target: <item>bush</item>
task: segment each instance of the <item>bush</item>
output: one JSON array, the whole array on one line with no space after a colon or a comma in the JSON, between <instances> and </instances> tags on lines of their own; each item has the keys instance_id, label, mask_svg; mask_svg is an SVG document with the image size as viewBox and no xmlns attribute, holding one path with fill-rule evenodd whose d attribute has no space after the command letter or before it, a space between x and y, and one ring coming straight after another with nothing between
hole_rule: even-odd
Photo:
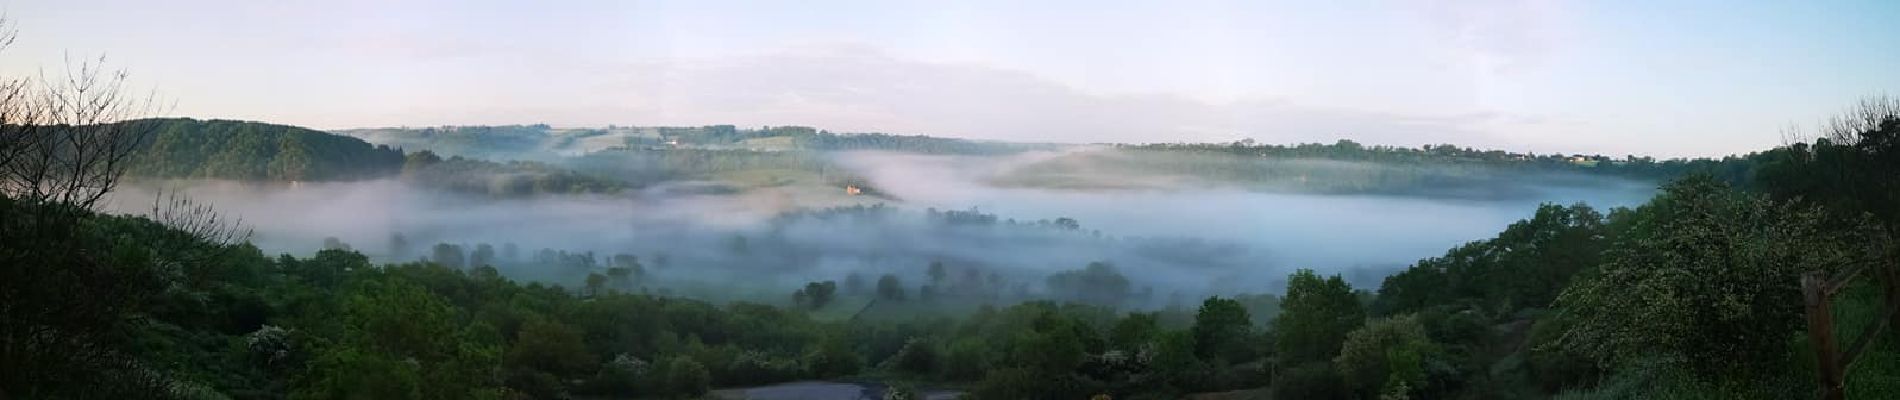
<instances>
[{"instance_id":1,"label":"bush","mask_svg":"<svg viewBox=\"0 0 1900 400\"><path fill-rule=\"evenodd\" d=\"M923 398L915 388L908 385L900 385L889 386L883 397L884 400L921 400Z\"/></svg>"},{"instance_id":2,"label":"bush","mask_svg":"<svg viewBox=\"0 0 1900 400\"><path fill-rule=\"evenodd\" d=\"M856 374L862 367L862 359L842 341L834 340L827 340L807 352L803 360L804 368L809 375L816 378L828 378Z\"/></svg>"},{"instance_id":3,"label":"bush","mask_svg":"<svg viewBox=\"0 0 1900 400\"><path fill-rule=\"evenodd\" d=\"M710 388L710 375L705 366L687 357L679 356L669 362L666 373L665 386L670 394L692 398L703 396Z\"/></svg>"},{"instance_id":4,"label":"bush","mask_svg":"<svg viewBox=\"0 0 1900 400\"><path fill-rule=\"evenodd\" d=\"M981 340L973 339L964 339L954 342L948 349L943 365L943 374L945 378L957 381L973 381L981 379L991 366L988 349Z\"/></svg>"},{"instance_id":5,"label":"bush","mask_svg":"<svg viewBox=\"0 0 1900 400\"><path fill-rule=\"evenodd\" d=\"M1275 377L1272 387L1273 399L1342 400L1351 398L1349 391L1340 375L1329 362L1314 362L1305 364L1283 371Z\"/></svg>"},{"instance_id":6,"label":"bush","mask_svg":"<svg viewBox=\"0 0 1900 400\"><path fill-rule=\"evenodd\" d=\"M885 363L886 368L901 372L922 375L931 375L936 373L940 357L933 343L926 339L914 338L906 342L904 346Z\"/></svg>"},{"instance_id":7,"label":"bush","mask_svg":"<svg viewBox=\"0 0 1900 400\"><path fill-rule=\"evenodd\" d=\"M1375 321L1349 333L1334 363L1348 387L1362 395L1391 392L1399 385L1413 390L1423 389L1425 382L1424 356L1438 352L1436 345L1430 341L1423 326L1415 316L1405 315Z\"/></svg>"},{"instance_id":8,"label":"bush","mask_svg":"<svg viewBox=\"0 0 1900 400\"><path fill-rule=\"evenodd\" d=\"M1548 393L1554 393L1567 389L1581 387L1597 381L1602 377L1602 371L1589 359L1557 345L1558 338L1575 323L1571 319L1559 317L1536 321L1529 334L1529 348L1527 360L1532 374L1539 388Z\"/></svg>"},{"instance_id":9,"label":"bush","mask_svg":"<svg viewBox=\"0 0 1900 400\"><path fill-rule=\"evenodd\" d=\"M559 378L549 373L526 369L512 369L508 372L505 382L507 388L528 398L543 399L553 399L566 398L565 389Z\"/></svg>"},{"instance_id":10,"label":"bush","mask_svg":"<svg viewBox=\"0 0 1900 400\"><path fill-rule=\"evenodd\" d=\"M640 396L642 388L651 387L652 382L649 364L643 360L626 354L619 354L601 366L594 378L587 382L583 389L586 394L596 394L619 398Z\"/></svg>"},{"instance_id":11,"label":"bush","mask_svg":"<svg viewBox=\"0 0 1900 400\"><path fill-rule=\"evenodd\" d=\"M1852 221L1843 227L1832 226L1823 209L1774 204L1766 199L1736 191L1706 176L1693 176L1665 186L1662 193L1638 210L1629 232L1607 254L1599 269L1578 279L1560 297L1558 303L1579 322L1565 334L1562 345L1578 354L1592 355L1601 364L1624 366L1643 358L1662 357L1680 360L1704 375L1775 375L1786 369L1786 340L1801 329L1803 304L1799 283L1801 273L1878 262L1879 252L1867 249L1868 244L1884 242L1879 232L1864 221Z\"/></svg>"},{"instance_id":12,"label":"bush","mask_svg":"<svg viewBox=\"0 0 1900 400\"><path fill-rule=\"evenodd\" d=\"M982 381L978 382L969 394L971 399L986 400L1053 399L1084 398L1091 394L1078 382L1072 377L1064 375L1046 375L1029 368L1004 368L990 371Z\"/></svg>"},{"instance_id":13,"label":"bush","mask_svg":"<svg viewBox=\"0 0 1900 400\"><path fill-rule=\"evenodd\" d=\"M780 358L776 358L759 351L747 351L741 353L726 366L724 384L751 385L764 384L797 379L799 374L798 365L790 360Z\"/></svg>"}]
</instances>

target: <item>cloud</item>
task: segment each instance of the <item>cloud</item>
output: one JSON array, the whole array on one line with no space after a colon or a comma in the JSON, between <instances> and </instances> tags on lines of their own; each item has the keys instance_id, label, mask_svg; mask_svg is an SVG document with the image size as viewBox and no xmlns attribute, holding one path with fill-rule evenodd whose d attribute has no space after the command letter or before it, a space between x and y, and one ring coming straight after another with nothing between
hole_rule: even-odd
<instances>
[{"instance_id":1,"label":"cloud","mask_svg":"<svg viewBox=\"0 0 1900 400\"><path fill-rule=\"evenodd\" d=\"M771 53L713 59L677 59L634 64L608 91L631 117L666 123L732 123L742 125L809 125L838 131L870 131L1023 141L1124 142L1222 141L1250 137L1271 142L1330 141L1346 137L1368 142L1404 144L1496 142L1474 126L1497 116L1485 114L1436 116L1395 114L1349 109L1312 107L1275 99L1251 99L1225 103L1212 103L1170 94L1094 94L1029 73L972 64L933 63L903 59L863 46L806 46Z\"/></svg>"},{"instance_id":2,"label":"cloud","mask_svg":"<svg viewBox=\"0 0 1900 400\"><path fill-rule=\"evenodd\" d=\"M1571 26L1565 16L1570 15L1566 2L1559 0L1461 0L1414 3L1411 10L1419 14L1465 58L1488 74L1507 74L1514 70L1536 67L1544 62L1556 46L1567 40Z\"/></svg>"}]
</instances>

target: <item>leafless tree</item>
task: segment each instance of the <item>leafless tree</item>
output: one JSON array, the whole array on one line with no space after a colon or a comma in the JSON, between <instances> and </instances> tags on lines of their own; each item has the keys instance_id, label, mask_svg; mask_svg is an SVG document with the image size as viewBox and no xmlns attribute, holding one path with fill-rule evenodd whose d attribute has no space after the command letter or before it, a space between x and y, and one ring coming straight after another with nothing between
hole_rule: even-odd
<instances>
[{"instance_id":1,"label":"leafless tree","mask_svg":"<svg viewBox=\"0 0 1900 400\"><path fill-rule=\"evenodd\" d=\"M162 190L154 196L153 204L148 217L155 221L181 232L198 242L204 247L214 250L222 250L249 239L253 231L244 227L241 217L234 219L217 212L212 205L197 201L175 190ZM205 256L214 256L219 253L212 253ZM182 261L203 261L201 260L178 260Z\"/></svg>"},{"instance_id":2,"label":"leafless tree","mask_svg":"<svg viewBox=\"0 0 1900 400\"><path fill-rule=\"evenodd\" d=\"M0 397L137 397L159 393L164 381L144 378L135 360L123 353L125 332L135 328L139 309L166 288L165 274L136 260L128 261L102 244L108 241L85 224L100 200L115 187L155 122L137 119L157 113L153 97L131 95L124 71L108 69L103 57L73 62L70 58L60 73L0 79L0 217ZM0 50L12 43L15 33L10 22L0 17ZM216 218L188 226L221 226ZM183 216L202 215L186 205ZM199 230L234 238L219 229Z\"/></svg>"},{"instance_id":3,"label":"leafless tree","mask_svg":"<svg viewBox=\"0 0 1900 400\"><path fill-rule=\"evenodd\" d=\"M6 102L0 109L5 119L0 136L6 143L0 147L0 192L19 200L68 205L89 209L114 188L137 150L152 130L154 122L139 119L156 113L158 107L151 96L135 97L127 90L125 71L107 69L104 57L74 63L70 58L63 73L52 75L42 72L38 78L9 82L8 92L0 92Z\"/></svg>"},{"instance_id":4,"label":"leafless tree","mask_svg":"<svg viewBox=\"0 0 1900 400\"><path fill-rule=\"evenodd\" d=\"M1837 114L1822 120L1818 126L1818 132L1808 133L1795 126L1784 130L1784 136L1794 139L1793 142L1811 142L1817 139L1826 139L1835 144L1856 145L1864 139L1863 134L1883 129L1882 124L1900 121L1900 97L1878 95L1863 98L1856 104Z\"/></svg>"}]
</instances>

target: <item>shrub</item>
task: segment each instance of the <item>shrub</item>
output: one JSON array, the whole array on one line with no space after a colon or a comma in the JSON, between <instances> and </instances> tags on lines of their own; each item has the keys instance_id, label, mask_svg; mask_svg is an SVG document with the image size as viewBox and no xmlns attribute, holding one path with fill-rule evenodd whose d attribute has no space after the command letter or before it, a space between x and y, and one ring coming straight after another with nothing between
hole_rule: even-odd
<instances>
[{"instance_id":1,"label":"shrub","mask_svg":"<svg viewBox=\"0 0 1900 400\"><path fill-rule=\"evenodd\" d=\"M1402 386L1412 389L1422 389L1425 382L1424 360L1426 355L1438 352L1436 345L1430 341L1423 326L1414 315L1404 315L1374 321L1348 334L1334 363L1348 387L1361 394L1384 393L1395 390L1393 386Z\"/></svg>"},{"instance_id":2,"label":"shrub","mask_svg":"<svg viewBox=\"0 0 1900 400\"><path fill-rule=\"evenodd\" d=\"M1349 399L1351 394L1340 375L1329 362L1313 362L1287 369L1276 376L1272 386L1273 399L1340 400Z\"/></svg>"},{"instance_id":3,"label":"shrub","mask_svg":"<svg viewBox=\"0 0 1900 400\"><path fill-rule=\"evenodd\" d=\"M671 394L693 398L703 396L710 389L710 375L705 366L687 357L679 356L669 362L666 373L665 386Z\"/></svg>"}]
</instances>

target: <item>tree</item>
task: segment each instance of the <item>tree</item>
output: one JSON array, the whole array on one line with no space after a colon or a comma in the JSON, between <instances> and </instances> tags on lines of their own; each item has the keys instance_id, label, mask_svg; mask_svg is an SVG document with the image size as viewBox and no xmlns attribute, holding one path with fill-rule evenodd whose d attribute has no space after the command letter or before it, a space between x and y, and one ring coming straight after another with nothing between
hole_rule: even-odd
<instances>
[{"instance_id":1,"label":"tree","mask_svg":"<svg viewBox=\"0 0 1900 400\"><path fill-rule=\"evenodd\" d=\"M830 303L835 297L836 289L836 285L835 281L826 281L822 282L810 282L803 288L794 292L794 303L803 306L813 309L821 308Z\"/></svg>"},{"instance_id":2,"label":"tree","mask_svg":"<svg viewBox=\"0 0 1900 400\"><path fill-rule=\"evenodd\" d=\"M525 368L550 373L559 377L573 377L586 372L598 362L584 344L581 332L573 327L554 321L536 318L524 323L516 334L515 341L509 348L504 358L505 366L512 368Z\"/></svg>"},{"instance_id":3,"label":"tree","mask_svg":"<svg viewBox=\"0 0 1900 400\"><path fill-rule=\"evenodd\" d=\"M885 300L902 301L906 299L906 295L905 290L901 282L895 275L885 274L878 279L876 290L878 297Z\"/></svg>"},{"instance_id":4,"label":"tree","mask_svg":"<svg viewBox=\"0 0 1900 400\"><path fill-rule=\"evenodd\" d=\"M589 273L585 279L585 292L587 296L592 297L600 296L603 292L609 280L607 276L597 273Z\"/></svg>"},{"instance_id":5,"label":"tree","mask_svg":"<svg viewBox=\"0 0 1900 400\"><path fill-rule=\"evenodd\" d=\"M323 350L294 392L295 398L394 398L439 399L492 397L495 392L494 372L499 362L498 349L474 340L469 331L454 324L454 310L446 301L422 288L400 280L369 282L348 299L342 316L345 328L343 342Z\"/></svg>"},{"instance_id":6,"label":"tree","mask_svg":"<svg viewBox=\"0 0 1900 400\"><path fill-rule=\"evenodd\" d=\"M461 246L445 243L438 243L433 248L432 256L430 260L445 267L455 269L461 269L467 266L465 259L463 250Z\"/></svg>"},{"instance_id":7,"label":"tree","mask_svg":"<svg viewBox=\"0 0 1900 400\"><path fill-rule=\"evenodd\" d=\"M804 364L808 372L819 378L825 378L849 375L858 373L863 364L862 358L850 348L850 344L839 338L828 338L822 340L806 353Z\"/></svg>"},{"instance_id":8,"label":"tree","mask_svg":"<svg viewBox=\"0 0 1900 400\"><path fill-rule=\"evenodd\" d=\"M924 376L929 376L934 374L938 371L941 357L934 343L924 338L910 338L904 346L885 363L885 367L897 371Z\"/></svg>"},{"instance_id":9,"label":"tree","mask_svg":"<svg viewBox=\"0 0 1900 400\"><path fill-rule=\"evenodd\" d=\"M644 282L647 274L646 268L639 260L637 256L626 254L616 254L608 259L610 277L614 278L615 283L625 288L631 288Z\"/></svg>"},{"instance_id":10,"label":"tree","mask_svg":"<svg viewBox=\"0 0 1900 400\"><path fill-rule=\"evenodd\" d=\"M0 244L0 330L0 395L23 398L140 397L160 393L169 383L150 375L122 351L139 326L135 317L149 310L151 301L173 287L166 276L178 272L180 260L167 260L167 250L109 244L94 213L101 199L116 188L139 144L151 134L151 126L138 118L157 111L148 97L142 99L125 88L126 73L105 68L103 57L34 77L0 77ZM0 17L0 51L14 42L13 22Z\"/></svg>"},{"instance_id":11,"label":"tree","mask_svg":"<svg viewBox=\"0 0 1900 400\"><path fill-rule=\"evenodd\" d=\"M496 264L495 249L490 245L486 243L481 243L476 246L475 250L471 252L468 261L468 266L472 268L486 266L492 266Z\"/></svg>"},{"instance_id":12,"label":"tree","mask_svg":"<svg viewBox=\"0 0 1900 400\"><path fill-rule=\"evenodd\" d=\"M1625 366L1648 358L1677 359L1707 374L1764 373L1777 370L1789 336L1801 328L1803 303L1799 285L1801 274L1808 271L1833 271L1857 265L1882 265L1884 238L1871 220L1834 227L1824 210L1808 206L1777 205L1759 197L1737 192L1703 174L1666 185L1657 197L1638 209L1626 238L1607 254L1601 267L1564 291L1557 303L1578 321L1560 340L1561 346L1609 366Z\"/></svg>"},{"instance_id":13,"label":"tree","mask_svg":"<svg viewBox=\"0 0 1900 400\"><path fill-rule=\"evenodd\" d=\"M1276 343L1282 362L1293 364L1328 360L1338 353L1347 333L1361 324L1365 318L1362 307L1348 284L1338 275L1323 279L1311 270L1301 269L1290 276L1285 296L1282 300L1283 311L1273 326L1278 334Z\"/></svg>"},{"instance_id":14,"label":"tree","mask_svg":"<svg viewBox=\"0 0 1900 400\"><path fill-rule=\"evenodd\" d=\"M1281 399L1344 400L1351 398L1352 393L1337 370L1328 362L1311 362L1294 366L1275 376L1272 385L1272 398Z\"/></svg>"},{"instance_id":15,"label":"tree","mask_svg":"<svg viewBox=\"0 0 1900 400\"><path fill-rule=\"evenodd\" d=\"M405 236L399 233L392 233L389 240L389 253L391 258L399 260L410 259L410 250L409 243Z\"/></svg>"},{"instance_id":16,"label":"tree","mask_svg":"<svg viewBox=\"0 0 1900 400\"><path fill-rule=\"evenodd\" d=\"M667 364L665 385L669 392L679 397L688 398L698 398L702 396L710 389L710 375L705 366L688 357L679 356L674 358Z\"/></svg>"},{"instance_id":17,"label":"tree","mask_svg":"<svg viewBox=\"0 0 1900 400\"><path fill-rule=\"evenodd\" d=\"M1511 312L1524 307L1545 308L1577 273L1596 266L1604 249L1615 239L1604 215L1583 204L1568 206L1545 204L1540 206L1531 218L1517 221L1493 238L1461 245L1440 256L1419 261L1416 265L1386 278L1371 306L1373 314L1388 315L1421 311L1432 306L1478 304L1496 312Z\"/></svg>"},{"instance_id":18,"label":"tree","mask_svg":"<svg viewBox=\"0 0 1900 400\"><path fill-rule=\"evenodd\" d=\"M1204 360L1240 361L1251 357L1248 339L1251 335L1251 321L1245 308L1236 300L1211 297L1206 299L1196 314L1194 323L1190 330L1195 341L1195 351L1197 356Z\"/></svg>"},{"instance_id":19,"label":"tree","mask_svg":"<svg viewBox=\"0 0 1900 400\"><path fill-rule=\"evenodd\" d=\"M1118 321L1109 332L1109 343L1116 348L1127 350L1135 350L1157 338L1161 331L1157 313L1147 313L1131 312Z\"/></svg>"},{"instance_id":20,"label":"tree","mask_svg":"<svg viewBox=\"0 0 1900 400\"><path fill-rule=\"evenodd\" d=\"M932 261L927 268L927 275L930 279L932 285L940 287L944 284L948 274L947 270L943 263L939 261Z\"/></svg>"},{"instance_id":21,"label":"tree","mask_svg":"<svg viewBox=\"0 0 1900 400\"><path fill-rule=\"evenodd\" d=\"M1424 359L1439 351L1416 316L1405 315L1376 320L1349 333L1333 363L1349 387L1361 393L1362 397L1372 397L1372 393L1391 394L1410 397L1426 385Z\"/></svg>"},{"instance_id":22,"label":"tree","mask_svg":"<svg viewBox=\"0 0 1900 400\"><path fill-rule=\"evenodd\" d=\"M856 295L864 293L865 288L865 282L863 276L858 272L854 271L849 273L848 273L844 281L844 289L847 294Z\"/></svg>"},{"instance_id":23,"label":"tree","mask_svg":"<svg viewBox=\"0 0 1900 400\"><path fill-rule=\"evenodd\" d=\"M1046 279L1047 286L1061 299L1105 306L1117 306L1131 294L1131 282L1111 264L1104 262L1091 262L1084 269L1064 271L1052 275Z\"/></svg>"},{"instance_id":24,"label":"tree","mask_svg":"<svg viewBox=\"0 0 1900 400\"><path fill-rule=\"evenodd\" d=\"M945 378L957 381L973 381L981 379L987 371L992 368L990 350L981 339L973 338L964 338L953 341L945 353L943 365L943 374Z\"/></svg>"}]
</instances>

